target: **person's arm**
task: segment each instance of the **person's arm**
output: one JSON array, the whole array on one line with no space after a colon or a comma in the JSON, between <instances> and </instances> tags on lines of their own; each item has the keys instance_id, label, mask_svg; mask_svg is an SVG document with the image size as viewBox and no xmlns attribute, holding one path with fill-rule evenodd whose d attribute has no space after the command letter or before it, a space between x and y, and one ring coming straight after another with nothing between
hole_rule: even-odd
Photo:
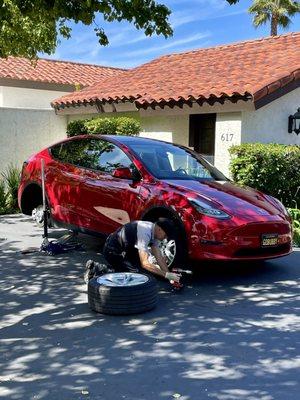
<instances>
[{"instance_id":1,"label":"person's arm","mask_svg":"<svg viewBox=\"0 0 300 400\"><path fill-rule=\"evenodd\" d=\"M150 272L155 274L168 280L171 281L179 282L180 280L180 274L173 273L168 271L168 269L167 265L164 260L159 249L157 248L159 252L159 257L163 259L162 266L162 268L159 263L158 261L159 267L149 262L149 255L146 251L140 250L139 251L139 256L141 264L142 267ZM155 255L154 252L153 255ZM153 253L153 248L152 251Z\"/></svg>"},{"instance_id":2,"label":"person's arm","mask_svg":"<svg viewBox=\"0 0 300 400\"><path fill-rule=\"evenodd\" d=\"M155 246L151 246L151 252L154 256L161 270L165 272L165 273L170 271L169 270L164 257L163 256L161 251L158 246L153 245Z\"/></svg>"},{"instance_id":3,"label":"person's arm","mask_svg":"<svg viewBox=\"0 0 300 400\"><path fill-rule=\"evenodd\" d=\"M165 271L159 268L153 264L149 262L149 255L146 251L140 250L138 251L141 264L142 267L150 272L162 277L165 278L165 276L167 271Z\"/></svg>"}]
</instances>

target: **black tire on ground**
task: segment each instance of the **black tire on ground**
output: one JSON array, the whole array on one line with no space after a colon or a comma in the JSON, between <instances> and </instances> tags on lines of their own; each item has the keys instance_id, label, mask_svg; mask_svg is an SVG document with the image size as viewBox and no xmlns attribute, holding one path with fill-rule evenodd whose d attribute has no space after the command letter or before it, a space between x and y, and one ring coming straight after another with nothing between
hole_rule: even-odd
<instances>
[{"instance_id":1,"label":"black tire on ground","mask_svg":"<svg viewBox=\"0 0 300 400\"><path fill-rule=\"evenodd\" d=\"M157 283L154 277L142 274L127 272L118 273L106 274L99 277L92 278L88 284L88 302L89 306L92 310L103 314L118 315L127 315L141 313L151 310L157 305Z\"/></svg>"}]
</instances>

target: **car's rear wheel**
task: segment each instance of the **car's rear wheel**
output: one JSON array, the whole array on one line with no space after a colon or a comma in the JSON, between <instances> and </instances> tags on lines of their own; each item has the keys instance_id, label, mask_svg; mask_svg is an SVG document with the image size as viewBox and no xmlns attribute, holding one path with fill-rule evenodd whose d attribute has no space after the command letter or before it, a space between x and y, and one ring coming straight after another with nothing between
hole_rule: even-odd
<instances>
[{"instance_id":1,"label":"car's rear wheel","mask_svg":"<svg viewBox=\"0 0 300 400\"><path fill-rule=\"evenodd\" d=\"M44 212L43 205L41 204L39 205L37 205L32 211L32 218L38 227L43 227L44 225ZM48 227L52 227L50 209L49 211L49 207L47 207L47 223Z\"/></svg>"},{"instance_id":2,"label":"car's rear wheel","mask_svg":"<svg viewBox=\"0 0 300 400\"><path fill-rule=\"evenodd\" d=\"M44 223L44 213L43 206L44 205L40 204L32 210L32 218L38 227L43 227Z\"/></svg>"},{"instance_id":3,"label":"car's rear wheel","mask_svg":"<svg viewBox=\"0 0 300 400\"><path fill-rule=\"evenodd\" d=\"M93 278L88 282L88 302L89 306L92 310L103 314L118 315L125 315L141 313L151 310L157 305L157 285L154 277L138 273L124 272L120 273L112 273Z\"/></svg>"}]
</instances>

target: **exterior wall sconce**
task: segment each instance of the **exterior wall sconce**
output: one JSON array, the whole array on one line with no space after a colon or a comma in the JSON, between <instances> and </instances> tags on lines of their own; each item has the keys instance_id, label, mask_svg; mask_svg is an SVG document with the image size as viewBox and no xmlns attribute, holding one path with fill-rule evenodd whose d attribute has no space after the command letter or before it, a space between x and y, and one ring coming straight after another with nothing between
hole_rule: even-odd
<instances>
[{"instance_id":1,"label":"exterior wall sconce","mask_svg":"<svg viewBox=\"0 0 300 400\"><path fill-rule=\"evenodd\" d=\"M298 135L300 132L300 109L299 107L297 111L294 115L290 115L289 117L288 124L288 132L290 133L294 132Z\"/></svg>"}]
</instances>

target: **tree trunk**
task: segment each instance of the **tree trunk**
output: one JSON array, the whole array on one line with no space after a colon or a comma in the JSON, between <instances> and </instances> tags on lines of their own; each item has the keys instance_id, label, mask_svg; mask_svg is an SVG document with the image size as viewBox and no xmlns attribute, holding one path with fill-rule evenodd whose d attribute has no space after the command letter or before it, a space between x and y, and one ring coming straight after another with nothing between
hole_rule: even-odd
<instances>
[{"instance_id":1,"label":"tree trunk","mask_svg":"<svg viewBox=\"0 0 300 400\"><path fill-rule=\"evenodd\" d=\"M273 15L272 14L271 21L271 36L277 36L278 33L277 32L278 21L277 20L277 16Z\"/></svg>"}]
</instances>

